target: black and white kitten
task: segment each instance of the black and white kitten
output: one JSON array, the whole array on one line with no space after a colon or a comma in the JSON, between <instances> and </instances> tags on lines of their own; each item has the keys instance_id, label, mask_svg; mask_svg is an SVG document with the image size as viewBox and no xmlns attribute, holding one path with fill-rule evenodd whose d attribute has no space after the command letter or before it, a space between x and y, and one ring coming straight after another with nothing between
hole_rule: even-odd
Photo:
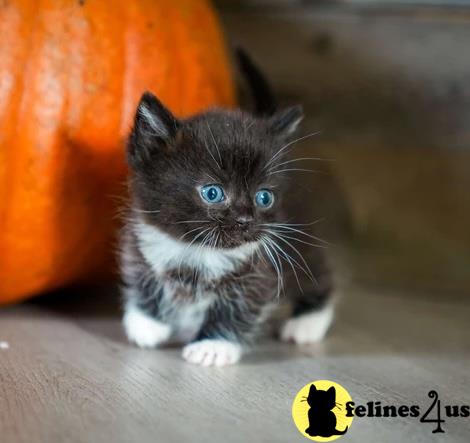
<instances>
[{"instance_id":1,"label":"black and white kitten","mask_svg":"<svg viewBox=\"0 0 470 443\"><path fill-rule=\"evenodd\" d=\"M291 107L267 117L257 117L241 111L212 110L187 119L177 119L153 94L145 93L139 104L128 146L128 161L132 172L129 183L132 202L122 239L121 260L125 304L123 323L129 340L141 347L154 347L173 341L184 343L183 358L195 364L223 366L239 361L244 346L252 342L279 301L290 301L292 315L281 328L280 337L300 344L318 341L324 336L332 320L333 308L329 300L330 278L321 250L311 245L313 237L297 224L289 223L299 206L291 195L292 183L287 172L288 153L293 143L290 139L302 118L301 107Z\"/></svg>"}]
</instances>

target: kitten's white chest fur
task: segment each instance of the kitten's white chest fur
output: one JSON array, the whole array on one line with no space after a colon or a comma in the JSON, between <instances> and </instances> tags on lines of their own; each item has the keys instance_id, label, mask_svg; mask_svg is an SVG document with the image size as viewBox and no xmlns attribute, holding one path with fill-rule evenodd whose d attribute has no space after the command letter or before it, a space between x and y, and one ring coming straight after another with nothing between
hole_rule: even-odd
<instances>
[{"instance_id":1,"label":"kitten's white chest fur","mask_svg":"<svg viewBox=\"0 0 470 443\"><path fill-rule=\"evenodd\" d=\"M173 238L169 235L157 228L142 222L137 225L135 230L138 240L139 247L146 260L152 267L155 272L160 275L171 269L181 269L181 267L186 267L192 269L197 269L206 279L211 280L219 279L229 272L233 272L239 264L250 259L252 255L256 250L258 246L257 242L248 243L236 248L222 250L186 243Z\"/></svg>"}]
</instances>

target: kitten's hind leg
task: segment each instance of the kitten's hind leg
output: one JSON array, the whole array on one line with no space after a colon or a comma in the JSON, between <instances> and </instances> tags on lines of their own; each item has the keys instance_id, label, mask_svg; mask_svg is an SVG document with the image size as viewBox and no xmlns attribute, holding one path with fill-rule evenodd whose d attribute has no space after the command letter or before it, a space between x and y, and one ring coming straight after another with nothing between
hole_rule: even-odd
<instances>
[{"instance_id":1,"label":"kitten's hind leg","mask_svg":"<svg viewBox=\"0 0 470 443\"><path fill-rule=\"evenodd\" d=\"M293 301L293 312L292 317L285 322L281 329L280 338L284 341L292 341L298 344L306 344L318 342L323 339L332 323L334 315L334 306L331 297L332 284L329 273L327 271L319 275L317 283L314 287L310 286L310 290L298 295Z\"/></svg>"},{"instance_id":2,"label":"kitten's hind leg","mask_svg":"<svg viewBox=\"0 0 470 443\"><path fill-rule=\"evenodd\" d=\"M297 344L308 344L318 342L322 340L326 334L333 320L334 314L334 306L330 303L317 310L312 310L291 318L283 325L280 336L283 341L293 341Z\"/></svg>"}]
</instances>

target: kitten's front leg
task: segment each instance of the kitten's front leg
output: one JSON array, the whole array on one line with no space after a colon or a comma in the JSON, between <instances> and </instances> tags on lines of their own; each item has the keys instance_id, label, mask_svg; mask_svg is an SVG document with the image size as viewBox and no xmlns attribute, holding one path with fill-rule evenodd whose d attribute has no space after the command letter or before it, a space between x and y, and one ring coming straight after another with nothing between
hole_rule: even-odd
<instances>
[{"instance_id":1,"label":"kitten's front leg","mask_svg":"<svg viewBox=\"0 0 470 443\"><path fill-rule=\"evenodd\" d=\"M225 339L210 338L190 343L183 348L182 356L188 362L205 366L224 366L236 363L240 360L242 353L242 348L241 344L236 342Z\"/></svg>"},{"instance_id":2,"label":"kitten's front leg","mask_svg":"<svg viewBox=\"0 0 470 443\"><path fill-rule=\"evenodd\" d=\"M171 327L168 325L152 317L138 307L130 305L131 306L126 306L123 318L123 325L129 341L134 343L141 348L154 348L167 342L171 335Z\"/></svg>"},{"instance_id":3,"label":"kitten's front leg","mask_svg":"<svg viewBox=\"0 0 470 443\"><path fill-rule=\"evenodd\" d=\"M172 330L169 324L162 322L158 315L159 301L161 297L157 290L153 290L153 293L149 293L138 288L124 288L124 295L127 300L124 307L123 325L129 341L134 343L141 348L154 348L167 342L172 334Z\"/></svg>"},{"instance_id":4,"label":"kitten's front leg","mask_svg":"<svg viewBox=\"0 0 470 443\"><path fill-rule=\"evenodd\" d=\"M257 325L257 319L259 315L259 308L247 307L247 304L233 301L228 301L217 303L209 309L204 323L196 339L183 348L182 357L189 362L205 366L223 366L237 363L241 358L243 351L243 344L246 343L253 334Z\"/></svg>"}]
</instances>

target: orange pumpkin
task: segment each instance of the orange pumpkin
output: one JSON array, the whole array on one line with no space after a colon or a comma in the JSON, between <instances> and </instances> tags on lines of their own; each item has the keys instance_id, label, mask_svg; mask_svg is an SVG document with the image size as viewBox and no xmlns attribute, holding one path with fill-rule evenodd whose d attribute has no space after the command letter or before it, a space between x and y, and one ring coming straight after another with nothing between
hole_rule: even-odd
<instances>
[{"instance_id":1,"label":"orange pumpkin","mask_svg":"<svg viewBox=\"0 0 470 443\"><path fill-rule=\"evenodd\" d=\"M111 268L116 227L116 196L123 195L126 172L124 145L140 95L145 90L153 91L178 115L182 116L199 111L212 105L232 105L234 101L232 81L218 23L208 2L203 0L135 0L118 2L111 0L11 0L0 5L0 303L16 301L38 293L104 276Z\"/></svg>"}]
</instances>

